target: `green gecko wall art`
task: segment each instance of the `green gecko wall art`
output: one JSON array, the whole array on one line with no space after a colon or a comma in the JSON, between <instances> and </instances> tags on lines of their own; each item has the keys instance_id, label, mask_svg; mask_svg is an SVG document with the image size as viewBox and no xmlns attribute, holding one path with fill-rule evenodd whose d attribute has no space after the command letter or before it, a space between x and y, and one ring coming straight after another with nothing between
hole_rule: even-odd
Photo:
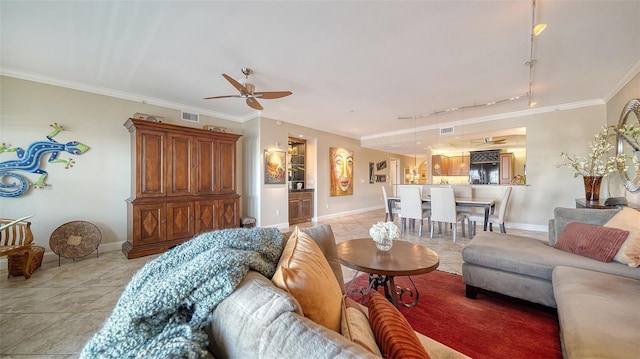
<instances>
[{"instance_id":1,"label":"green gecko wall art","mask_svg":"<svg viewBox=\"0 0 640 359\"><path fill-rule=\"evenodd\" d=\"M63 163L67 169L72 167L75 162L73 159L58 159L61 150L76 155L81 155L87 151L89 147L77 141L72 141L65 144L56 142L53 138L60 132L64 130L63 126L56 123L50 125L54 130L45 137L50 141L38 141L29 145L26 150L19 147L11 148L4 143L0 144L0 153L16 152L17 159L0 162L0 197L17 197L25 193L28 189L30 185L36 188L42 188L47 186L46 181L48 174L44 169L40 168L42 159L46 154L51 153L48 163ZM28 179L23 175L15 172L23 172L41 174L35 183L30 183ZM10 178L16 180L11 182Z\"/></svg>"}]
</instances>

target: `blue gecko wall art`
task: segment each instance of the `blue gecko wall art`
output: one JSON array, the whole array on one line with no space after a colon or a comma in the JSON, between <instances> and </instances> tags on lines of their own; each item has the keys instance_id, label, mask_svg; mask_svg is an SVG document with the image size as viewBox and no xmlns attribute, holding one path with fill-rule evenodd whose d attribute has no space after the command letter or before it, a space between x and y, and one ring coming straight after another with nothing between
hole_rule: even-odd
<instances>
[{"instance_id":1,"label":"blue gecko wall art","mask_svg":"<svg viewBox=\"0 0 640 359\"><path fill-rule=\"evenodd\" d=\"M31 185L35 188L43 188L48 185L44 182L49 174L41 168L41 160L46 154L51 153L48 163L64 163L67 169L74 166L72 165L76 162L72 159L58 159L61 150L76 155L81 155L87 151L89 147L76 141L67 142L66 144L58 143L53 139L59 132L64 131L63 126L55 123L50 127L54 128L52 132L46 136L49 141L38 141L29 145L26 150L19 147L13 148L9 148L4 142L0 146L0 153L9 152L16 152L18 159L0 162L0 197L17 197L25 193ZM27 178L23 175L15 173L19 171L40 174L39 178L35 183L31 184ZM11 178L16 181L11 182Z\"/></svg>"}]
</instances>

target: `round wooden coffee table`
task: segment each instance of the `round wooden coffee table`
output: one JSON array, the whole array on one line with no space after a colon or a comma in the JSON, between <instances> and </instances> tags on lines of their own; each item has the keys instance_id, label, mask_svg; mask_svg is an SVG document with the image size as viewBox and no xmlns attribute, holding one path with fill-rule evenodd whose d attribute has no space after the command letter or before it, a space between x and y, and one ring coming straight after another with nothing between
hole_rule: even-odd
<instances>
[{"instance_id":1,"label":"round wooden coffee table","mask_svg":"<svg viewBox=\"0 0 640 359\"><path fill-rule=\"evenodd\" d=\"M353 280L347 289L347 294L351 296L356 293L362 295L362 302L371 289L376 290L379 286L383 286L386 297L397 307L398 299L407 307L415 306L419 300L418 291L410 276L424 274L434 271L439 265L439 257L432 249L416 244L399 240L395 240L391 249L387 252L378 250L372 238L364 238L344 241L336 245L340 262L344 265L357 271L369 273L369 287L351 291ZM413 288L396 288L394 281L395 276L408 276ZM402 298L406 293L415 298L413 302L408 303ZM358 273L356 272L355 279Z\"/></svg>"}]
</instances>

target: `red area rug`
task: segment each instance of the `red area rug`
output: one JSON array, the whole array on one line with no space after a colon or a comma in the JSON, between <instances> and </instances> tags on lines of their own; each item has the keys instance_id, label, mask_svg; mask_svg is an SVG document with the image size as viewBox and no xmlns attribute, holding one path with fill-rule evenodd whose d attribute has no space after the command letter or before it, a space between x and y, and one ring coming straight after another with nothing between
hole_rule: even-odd
<instances>
[{"instance_id":1,"label":"red area rug","mask_svg":"<svg viewBox=\"0 0 640 359\"><path fill-rule=\"evenodd\" d=\"M478 294L477 300L465 298L465 287L461 276L438 271L411 277L419 292L419 303L414 307L409 308L400 305L400 311L415 330L475 359L492 358L508 358L545 359L562 358L559 336L559 326L556 314L528 304L507 298L491 295ZM357 277L352 288L358 288L367 284L367 275L363 274ZM402 287L411 287L407 277L396 277L395 284ZM405 294L405 300L409 302L413 299Z\"/></svg>"}]
</instances>

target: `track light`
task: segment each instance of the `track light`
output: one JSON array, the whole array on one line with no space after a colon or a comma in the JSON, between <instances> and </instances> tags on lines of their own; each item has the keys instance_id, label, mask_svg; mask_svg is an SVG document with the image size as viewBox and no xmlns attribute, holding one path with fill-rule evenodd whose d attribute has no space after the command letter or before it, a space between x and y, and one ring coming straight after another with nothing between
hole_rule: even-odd
<instances>
[{"instance_id":1,"label":"track light","mask_svg":"<svg viewBox=\"0 0 640 359\"><path fill-rule=\"evenodd\" d=\"M533 85L533 68L537 61L533 56L534 50L534 38L540 34L548 26L545 24L535 24L535 19L536 1L532 0L532 10L531 27L532 31L530 39L530 56L529 61L524 63L529 67L529 77L528 81L529 89L528 93L529 107L534 108L538 103L532 99L533 95L532 91Z\"/></svg>"},{"instance_id":2,"label":"track light","mask_svg":"<svg viewBox=\"0 0 640 359\"><path fill-rule=\"evenodd\" d=\"M538 36L539 35L546 29L547 25L548 24L541 23L543 24L538 24L533 27L533 32L534 36Z\"/></svg>"}]
</instances>

